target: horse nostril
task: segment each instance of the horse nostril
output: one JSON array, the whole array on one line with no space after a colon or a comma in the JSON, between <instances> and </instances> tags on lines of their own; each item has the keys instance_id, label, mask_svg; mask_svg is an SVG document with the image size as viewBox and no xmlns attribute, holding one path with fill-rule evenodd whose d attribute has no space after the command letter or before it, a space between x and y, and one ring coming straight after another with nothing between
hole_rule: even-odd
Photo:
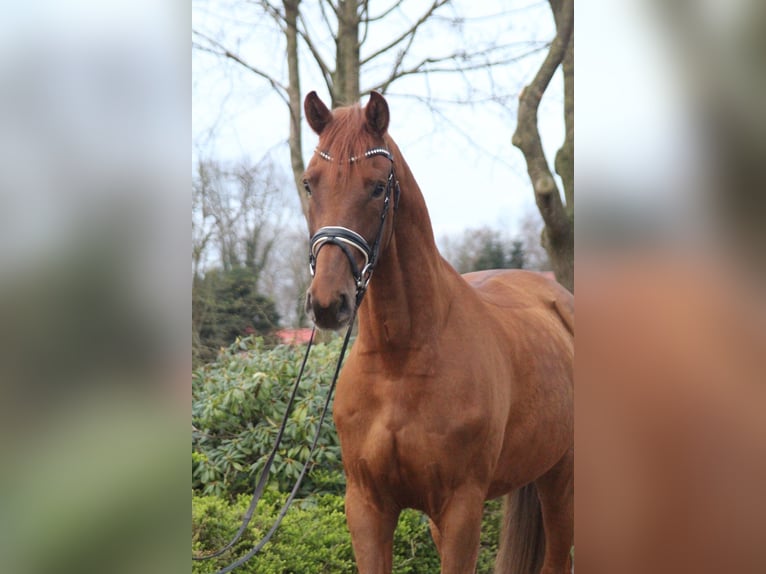
<instances>
[{"instance_id":1,"label":"horse nostril","mask_svg":"<svg viewBox=\"0 0 766 574\"><path fill-rule=\"evenodd\" d=\"M308 314L311 310L312 306L312 298L310 293L306 294L305 306L305 310Z\"/></svg>"},{"instance_id":2,"label":"horse nostril","mask_svg":"<svg viewBox=\"0 0 766 574\"><path fill-rule=\"evenodd\" d=\"M338 316L340 317L350 313L351 309L349 298L345 293L340 293L339 299Z\"/></svg>"},{"instance_id":3,"label":"horse nostril","mask_svg":"<svg viewBox=\"0 0 766 574\"><path fill-rule=\"evenodd\" d=\"M326 300L322 294L318 295L307 292L305 301L306 305L306 314L319 328L335 330L348 323L352 315L353 307L353 298L350 294L342 293L336 293Z\"/></svg>"}]
</instances>

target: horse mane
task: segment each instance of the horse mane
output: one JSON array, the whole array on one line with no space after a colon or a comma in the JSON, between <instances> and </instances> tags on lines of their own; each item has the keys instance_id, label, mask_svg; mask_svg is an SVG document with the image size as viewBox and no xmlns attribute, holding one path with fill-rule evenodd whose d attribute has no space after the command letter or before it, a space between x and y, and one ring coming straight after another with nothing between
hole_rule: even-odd
<instances>
[{"instance_id":1,"label":"horse mane","mask_svg":"<svg viewBox=\"0 0 766 574\"><path fill-rule=\"evenodd\" d=\"M317 149L319 151L327 153L332 157L332 163L338 169L329 170L327 175L329 186L334 187L344 187L348 182L353 171L358 168L363 161L349 162L350 158L362 158L367 150L380 145L366 127L366 121L363 108L358 104L335 109L332 113L332 119L321 134ZM322 158L322 162L328 161Z\"/></svg>"}]
</instances>

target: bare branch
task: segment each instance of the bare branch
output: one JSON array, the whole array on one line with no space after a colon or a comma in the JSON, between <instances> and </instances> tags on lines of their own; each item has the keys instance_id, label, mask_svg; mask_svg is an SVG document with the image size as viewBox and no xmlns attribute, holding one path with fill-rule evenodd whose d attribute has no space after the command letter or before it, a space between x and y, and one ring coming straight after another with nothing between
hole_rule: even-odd
<instances>
[{"instance_id":1,"label":"bare branch","mask_svg":"<svg viewBox=\"0 0 766 574\"><path fill-rule=\"evenodd\" d=\"M332 71L321 55L315 44L308 33L308 28L303 15L299 13L298 19L303 27L301 28L296 27L296 31L308 47L318 66L329 89L331 90L332 82ZM279 9L267 0L261 0L261 5L266 11L275 21L280 28L282 32L286 34L288 26L290 25L285 16Z\"/></svg>"},{"instance_id":2,"label":"bare branch","mask_svg":"<svg viewBox=\"0 0 766 574\"><path fill-rule=\"evenodd\" d=\"M271 15L274 20L280 28L280 29L284 34L286 31L287 24L285 15L280 12L279 8L275 6L266 0L260 0L260 4L269 15Z\"/></svg>"},{"instance_id":3,"label":"bare branch","mask_svg":"<svg viewBox=\"0 0 766 574\"><path fill-rule=\"evenodd\" d=\"M463 51L453 53L440 57L426 58L405 69L399 69L400 59L404 55L401 51L392 71L388 78L370 88L365 93L373 90L385 91L391 83L400 78L408 75L438 73L450 73L463 72L510 64L521 60L545 49L548 45L543 45L517 55L477 61L481 56L488 56L502 51L503 47L493 47L481 52L467 53ZM453 66L433 66L433 65L451 61L458 62L462 61L468 63L457 63Z\"/></svg>"},{"instance_id":4,"label":"bare branch","mask_svg":"<svg viewBox=\"0 0 766 574\"><path fill-rule=\"evenodd\" d=\"M209 53L230 59L256 75L265 79L275 90L284 103L289 106L289 102L287 96L287 86L278 81L269 74L257 68L246 62L239 56L230 51L218 42L195 30L192 30L193 35L197 36L209 44L207 46L197 42L192 42L193 48L203 52Z\"/></svg>"},{"instance_id":5,"label":"bare branch","mask_svg":"<svg viewBox=\"0 0 766 574\"><path fill-rule=\"evenodd\" d=\"M410 36L415 34L420 26L437 10L449 2L449 0L434 0L433 4L430 7L412 26L386 45L360 61L360 66L363 66L372 60L391 49L406 39Z\"/></svg>"},{"instance_id":6,"label":"bare branch","mask_svg":"<svg viewBox=\"0 0 766 574\"><path fill-rule=\"evenodd\" d=\"M478 150L486 157L491 158L496 162L512 168L511 162L506 158L500 150L487 148L473 138L471 134L465 130L463 126L436 104L453 104L458 103L463 104L466 102L457 102L440 99L429 93L427 97L410 94L397 94L396 97L410 99L417 101L426 106L433 115L437 116L442 124L450 126L466 143Z\"/></svg>"},{"instance_id":7,"label":"bare branch","mask_svg":"<svg viewBox=\"0 0 766 574\"><path fill-rule=\"evenodd\" d=\"M510 15L537 9L542 2L532 2L526 5L503 9L497 12L475 16L473 15L466 16L464 15L448 17L438 14L433 16L433 21L440 21L449 23L453 25L462 24L467 24L490 21L497 21Z\"/></svg>"},{"instance_id":8,"label":"bare branch","mask_svg":"<svg viewBox=\"0 0 766 574\"><path fill-rule=\"evenodd\" d=\"M320 0L319 4L322 17L327 27L328 31L334 36L332 23L329 18L325 9L325 2L321 1ZM337 19L337 11L333 6L333 10Z\"/></svg>"},{"instance_id":9,"label":"bare branch","mask_svg":"<svg viewBox=\"0 0 766 574\"><path fill-rule=\"evenodd\" d=\"M324 6L325 4L331 7L332 10L336 17L339 17L340 14L339 10L339 6L333 3L332 0L320 0L320 8L321 6L323 13L324 11Z\"/></svg>"},{"instance_id":10,"label":"bare branch","mask_svg":"<svg viewBox=\"0 0 766 574\"><path fill-rule=\"evenodd\" d=\"M516 98L519 94L508 94L498 95L492 94L481 97L473 96L469 98L463 98L459 97L453 98L448 98L432 96L427 99L429 109L434 108L438 105L478 105L490 103L496 103L504 109L508 108L508 103L512 98ZM408 99L425 103L426 99L420 96L409 93L395 92L387 92L387 96L398 99Z\"/></svg>"},{"instance_id":11,"label":"bare branch","mask_svg":"<svg viewBox=\"0 0 766 574\"><path fill-rule=\"evenodd\" d=\"M302 14L299 14L299 20L302 25L303 29L298 28L298 33L309 49L321 71L327 85L329 91L331 91L332 81L332 71L322 57L309 35L307 26Z\"/></svg>"},{"instance_id":12,"label":"bare branch","mask_svg":"<svg viewBox=\"0 0 766 574\"><path fill-rule=\"evenodd\" d=\"M562 19L560 27L558 28L556 37L550 46L549 53L532 81L527 88L528 96L530 103L536 109L556 70L563 60L572 30L573 20L572 4L571 0L567 0L564 4L564 11L569 7L571 17Z\"/></svg>"},{"instance_id":13,"label":"bare branch","mask_svg":"<svg viewBox=\"0 0 766 574\"><path fill-rule=\"evenodd\" d=\"M369 28L369 0L363 0L362 9L360 12L360 24L364 26L362 36L359 45L364 45L367 40Z\"/></svg>"},{"instance_id":14,"label":"bare branch","mask_svg":"<svg viewBox=\"0 0 766 574\"><path fill-rule=\"evenodd\" d=\"M380 92L385 93L388 87L394 79L401 76L399 71L404 59L408 53L412 45L415 37L413 33L410 37L406 46L398 52L392 71L388 79L380 85Z\"/></svg>"},{"instance_id":15,"label":"bare branch","mask_svg":"<svg viewBox=\"0 0 766 574\"><path fill-rule=\"evenodd\" d=\"M380 20L384 18L397 9L403 4L403 0L397 0L394 4L378 15L376 16L370 16L366 19L368 22L372 22Z\"/></svg>"}]
</instances>

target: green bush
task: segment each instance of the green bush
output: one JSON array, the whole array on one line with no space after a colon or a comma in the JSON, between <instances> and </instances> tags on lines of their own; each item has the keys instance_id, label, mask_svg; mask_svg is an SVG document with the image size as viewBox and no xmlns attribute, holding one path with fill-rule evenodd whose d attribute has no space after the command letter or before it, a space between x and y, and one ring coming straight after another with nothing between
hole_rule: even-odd
<instances>
[{"instance_id":1,"label":"green bush","mask_svg":"<svg viewBox=\"0 0 766 574\"><path fill-rule=\"evenodd\" d=\"M502 499L495 499L485 503L484 513L481 534L480 551L477 563L477 574L492 574L494 571L494 564L500 538L500 532L502 524Z\"/></svg>"},{"instance_id":2,"label":"green bush","mask_svg":"<svg viewBox=\"0 0 766 574\"><path fill-rule=\"evenodd\" d=\"M267 350L261 338L246 338L238 341L223 353L216 362L197 369L193 374L192 423L192 488L203 493L232 497L252 490L275 441L291 390L305 351L304 347L282 346ZM329 344L315 344L271 472L270 481L283 492L291 489L307 457L327 394L340 350L340 340L336 339ZM339 443L329 412L321 431L318 445L300 494L304 496L312 492L342 492L344 488Z\"/></svg>"},{"instance_id":3,"label":"green bush","mask_svg":"<svg viewBox=\"0 0 766 574\"><path fill-rule=\"evenodd\" d=\"M259 553L237 571L243 574L311 574L320 573L337 574L356 573L356 569L344 513L343 498L337 495L325 494L294 502L272 539ZM232 503L214 496L194 496L192 503L192 548L195 553L211 552L223 546L233 537L249 504L249 496L242 495ZM421 513L406 509L400 517L395 535L393 567L394 574L426 574L439 572L439 559L429 531L427 518ZM265 493L243 538L229 553L211 560L193 562L193 574L210 574L241 557L265 534L273 523L286 496L272 490ZM491 574L497 547L500 512L499 500L487 503L482 530L482 543L477 570L477 574Z\"/></svg>"},{"instance_id":4,"label":"green bush","mask_svg":"<svg viewBox=\"0 0 766 574\"><path fill-rule=\"evenodd\" d=\"M274 302L268 297L256 292L257 274L251 267L239 266L226 271L219 269L210 270L202 277L195 277L192 286L192 357L195 366L215 360L220 350L232 344L236 338L251 335L268 335L276 329L279 323L279 317Z\"/></svg>"},{"instance_id":5,"label":"green bush","mask_svg":"<svg viewBox=\"0 0 766 574\"><path fill-rule=\"evenodd\" d=\"M312 573L354 573L355 569L349 537L345 525L342 498L335 495L322 495L303 501L295 501L272 539L256 556L236 572L259 574ZM249 504L249 496L240 496L233 505L215 496L193 497L192 515L193 521L192 532L193 552L204 553L221 547L233 537L240 525L241 519ZM220 557L206 561L194 561L192 570L194 574L204 574L213 573L246 553L268 530L275 520L284 497L270 491L259 505L248 530L241 541L228 553Z\"/></svg>"}]
</instances>

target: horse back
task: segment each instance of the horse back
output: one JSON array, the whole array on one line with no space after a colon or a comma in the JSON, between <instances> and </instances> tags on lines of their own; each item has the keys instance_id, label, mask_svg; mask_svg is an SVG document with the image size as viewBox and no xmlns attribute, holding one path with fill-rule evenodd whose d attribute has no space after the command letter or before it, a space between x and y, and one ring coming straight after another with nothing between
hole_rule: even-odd
<instances>
[{"instance_id":1,"label":"horse back","mask_svg":"<svg viewBox=\"0 0 766 574\"><path fill-rule=\"evenodd\" d=\"M536 310L546 311L555 316L560 324L572 338L574 334L574 296L557 282L548 278L540 273L522 270L506 270L486 270L468 273L462 276L476 292L485 305L500 315L517 315Z\"/></svg>"},{"instance_id":2,"label":"horse back","mask_svg":"<svg viewBox=\"0 0 766 574\"><path fill-rule=\"evenodd\" d=\"M486 324L491 325L497 339L503 341L507 357L515 370L514 380L517 384L542 389L561 384L571 388L573 377L574 343L574 297L563 286L539 273L521 270L489 270L465 274L463 277L476 295Z\"/></svg>"}]
</instances>

